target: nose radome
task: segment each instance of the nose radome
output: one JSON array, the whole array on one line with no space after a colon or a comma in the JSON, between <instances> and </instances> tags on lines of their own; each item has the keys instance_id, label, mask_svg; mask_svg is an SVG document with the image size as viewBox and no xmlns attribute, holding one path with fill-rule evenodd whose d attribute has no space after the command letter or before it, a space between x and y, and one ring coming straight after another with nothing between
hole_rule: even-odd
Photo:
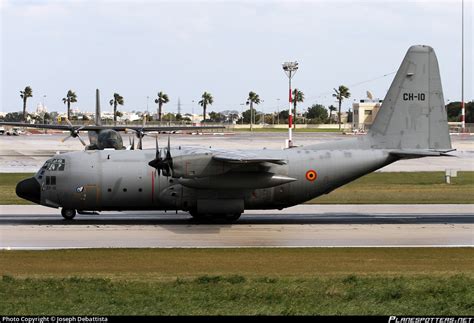
<instances>
[{"instance_id":1,"label":"nose radome","mask_svg":"<svg viewBox=\"0 0 474 323\"><path fill-rule=\"evenodd\" d=\"M16 187L16 194L20 197L27 200L31 201L35 203L40 204L40 196L41 194L40 189L40 185L36 179L32 177L24 180L18 183Z\"/></svg>"}]
</instances>

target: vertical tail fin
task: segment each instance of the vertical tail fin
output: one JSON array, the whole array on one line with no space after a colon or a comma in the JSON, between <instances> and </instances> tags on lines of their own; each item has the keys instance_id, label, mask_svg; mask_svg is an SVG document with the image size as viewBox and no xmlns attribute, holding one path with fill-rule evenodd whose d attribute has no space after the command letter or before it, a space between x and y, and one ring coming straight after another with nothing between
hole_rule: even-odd
<instances>
[{"instance_id":1,"label":"vertical tail fin","mask_svg":"<svg viewBox=\"0 0 474 323\"><path fill-rule=\"evenodd\" d=\"M371 128L368 134L373 148L404 149L451 149L451 144L443 95L438 63L434 50L430 46L419 46L410 47L394 79Z\"/></svg>"}]
</instances>

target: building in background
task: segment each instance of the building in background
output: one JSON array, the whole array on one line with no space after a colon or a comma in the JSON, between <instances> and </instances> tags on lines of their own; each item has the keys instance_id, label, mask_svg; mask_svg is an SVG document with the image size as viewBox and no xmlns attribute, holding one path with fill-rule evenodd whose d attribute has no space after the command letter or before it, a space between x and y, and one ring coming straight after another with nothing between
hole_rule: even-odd
<instances>
[{"instance_id":1,"label":"building in background","mask_svg":"<svg viewBox=\"0 0 474 323\"><path fill-rule=\"evenodd\" d=\"M367 90L367 98L353 103L353 118L352 125L353 131L361 131L365 132L369 129L375 119L376 115L379 110L383 100L378 99L374 99L371 93Z\"/></svg>"}]
</instances>

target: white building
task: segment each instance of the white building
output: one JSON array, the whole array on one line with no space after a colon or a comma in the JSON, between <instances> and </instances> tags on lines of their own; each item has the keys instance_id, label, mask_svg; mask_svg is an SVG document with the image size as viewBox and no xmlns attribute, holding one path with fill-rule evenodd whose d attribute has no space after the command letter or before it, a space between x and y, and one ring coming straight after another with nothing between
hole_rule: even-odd
<instances>
[{"instance_id":1,"label":"white building","mask_svg":"<svg viewBox=\"0 0 474 323\"><path fill-rule=\"evenodd\" d=\"M364 99L353 103L353 129L361 131L367 131L370 127L375 119L376 114L379 110L383 100L373 99Z\"/></svg>"}]
</instances>

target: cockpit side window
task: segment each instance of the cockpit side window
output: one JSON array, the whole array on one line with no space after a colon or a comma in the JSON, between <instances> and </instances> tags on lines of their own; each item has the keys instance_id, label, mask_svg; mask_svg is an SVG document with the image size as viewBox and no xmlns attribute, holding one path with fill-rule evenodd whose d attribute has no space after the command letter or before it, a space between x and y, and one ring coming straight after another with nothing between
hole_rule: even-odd
<instances>
[{"instance_id":1,"label":"cockpit side window","mask_svg":"<svg viewBox=\"0 0 474 323\"><path fill-rule=\"evenodd\" d=\"M53 159L47 167L48 170L51 171L64 171L65 165L65 160L63 159Z\"/></svg>"}]
</instances>

